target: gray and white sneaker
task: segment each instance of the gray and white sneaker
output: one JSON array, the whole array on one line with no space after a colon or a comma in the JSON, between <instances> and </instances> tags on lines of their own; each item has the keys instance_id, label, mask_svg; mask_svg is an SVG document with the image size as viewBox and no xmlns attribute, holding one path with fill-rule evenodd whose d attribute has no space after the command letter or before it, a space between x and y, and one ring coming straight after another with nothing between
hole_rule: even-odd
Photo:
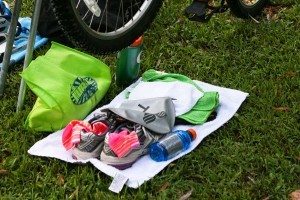
<instances>
[{"instance_id":1,"label":"gray and white sneaker","mask_svg":"<svg viewBox=\"0 0 300 200\"><path fill-rule=\"evenodd\" d=\"M95 158L99 156L103 147L103 142L105 138L105 134L99 135L94 134L96 133L91 132L87 132L81 131L81 140L79 144L73 149L73 158L83 160L91 158Z\"/></svg>"},{"instance_id":2,"label":"gray and white sneaker","mask_svg":"<svg viewBox=\"0 0 300 200\"><path fill-rule=\"evenodd\" d=\"M140 144L140 147L136 149L133 149L129 154L124 157L119 158L110 148L108 140L109 140L109 134L111 133L107 133L105 137L103 149L100 156L100 160L105 163L112 166L116 167L118 169L123 170L128 168L132 166L136 160L140 158L142 156L148 153L148 146L162 137L162 135L156 135L152 134L149 130L142 126L138 124L134 124L131 122L129 122L124 124L117 128L115 129L123 130L121 129L126 129L129 131L134 131L137 133Z\"/></svg>"},{"instance_id":3,"label":"gray and white sneaker","mask_svg":"<svg viewBox=\"0 0 300 200\"><path fill-rule=\"evenodd\" d=\"M108 132L110 132L116 128L116 126L125 121L125 119L119 117L110 111L103 114L99 115L98 115L89 120L89 124L90 123L92 127L96 127L102 124L105 124L106 128L105 127L106 130L100 135L98 135L93 132L82 130L80 132L80 143L76 145L76 146L73 150L73 158L76 159L80 159L84 160L86 159L99 157L100 154L103 148L105 136Z\"/></svg>"}]
</instances>

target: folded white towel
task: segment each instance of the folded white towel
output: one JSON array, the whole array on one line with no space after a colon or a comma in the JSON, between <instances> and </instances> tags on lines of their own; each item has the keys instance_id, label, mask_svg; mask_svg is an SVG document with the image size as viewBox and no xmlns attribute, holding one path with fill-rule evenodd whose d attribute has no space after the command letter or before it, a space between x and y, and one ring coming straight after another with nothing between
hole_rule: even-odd
<instances>
[{"instance_id":1,"label":"folded white towel","mask_svg":"<svg viewBox=\"0 0 300 200\"><path fill-rule=\"evenodd\" d=\"M129 100L137 100L150 98L161 97L168 97L172 98L175 108L176 116L181 115L189 111L194 107L197 102L204 94L198 90L195 86L191 84L178 81L168 82L148 82L140 81L138 85L132 89L129 96Z\"/></svg>"}]
</instances>

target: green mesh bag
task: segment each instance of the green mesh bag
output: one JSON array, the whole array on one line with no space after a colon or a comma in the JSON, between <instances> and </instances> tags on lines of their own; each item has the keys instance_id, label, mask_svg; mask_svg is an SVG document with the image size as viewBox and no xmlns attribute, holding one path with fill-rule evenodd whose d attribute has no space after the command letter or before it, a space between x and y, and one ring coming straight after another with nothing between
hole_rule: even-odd
<instances>
[{"instance_id":1,"label":"green mesh bag","mask_svg":"<svg viewBox=\"0 0 300 200\"><path fill-rule=\"evenodd\" d=\"M62 128L74 119L82 119L86 117L92 109L96 106L106 93L111 83L111 76L109 67L99 60L91 56L70 48L57 43L52 43L50 50L44 55L31 62L27 69L25 69L21 75L24 79L29 87L38 97L36 103L26 119L25 126L40 131L55 131Z\"/></svg>"}]
</instances>

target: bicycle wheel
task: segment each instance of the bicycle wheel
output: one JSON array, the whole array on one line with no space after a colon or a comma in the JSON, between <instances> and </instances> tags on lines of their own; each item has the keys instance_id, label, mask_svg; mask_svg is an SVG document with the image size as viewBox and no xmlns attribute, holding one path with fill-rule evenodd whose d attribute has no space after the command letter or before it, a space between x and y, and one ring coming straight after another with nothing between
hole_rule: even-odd
<instances>
[{"instance_id":1,"label":"bicycle wheel","mask_svg":"<svg viewBox=\"0 0 300 200\"><path fill-rule=\"evenodd\" d=\"M227 2L233 14L237 16L238 17L245 18L249 18L249 16L251 16L253 17L260 14L267 3L268 0L227 0Z\"/></svg>"},{"instance_id":2,"label":"bicycle wheel","mask_svg":"<svg viewBox=\"0 0 300 200\"><path fill-rule=\"evenodd\" d=\"M92 53L105 53L117 51L129 45L147 29L155 17L162 4L162 0L62 0L51 0L51 4L58 21L62 29L66 36L74 45ZM98 12L93 11L96 9L89 9L87 5L91 5L91 2L96 4L95 6L99 8Z\"/></svg>"}]
</instances>

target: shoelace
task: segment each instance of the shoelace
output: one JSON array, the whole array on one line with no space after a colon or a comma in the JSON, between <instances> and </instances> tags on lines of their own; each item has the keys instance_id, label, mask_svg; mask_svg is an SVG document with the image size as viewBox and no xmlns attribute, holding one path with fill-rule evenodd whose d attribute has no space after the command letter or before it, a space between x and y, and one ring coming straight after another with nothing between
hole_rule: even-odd
<instances>
[{"instance_id":1,"label":"shoelace","mask_svg":"<svg viewBox=\"0 0 300 200\"><path fill-rule=\"evenodd\" d=\"M136 132L134 131L130 132L130 134L128 130L123 130L120 132L115 132L110 134L109 137L109 146L113 152L117 155L118 158L120 158L124 157L129 154L132 150L137 148L140 147L140 144L138 136Z\"/></svg>"},{"instance_id":2,"label":"shoelace","mask_svg":"<svg viewBox=\"0 0 300 200\"><path fill-rule=\"evenodd\" d=\"M98 122L91 125L91 124L85 121L73 120L66 126L63 132L62 137L63 146L64 146L66 150L69 150L76 146L77 144L81 142L81 134L83 131L86 132L91 132L94 134L99 135L107 133L108 127L105 123L101 122Z\"/></svg>"}]
</instances>

